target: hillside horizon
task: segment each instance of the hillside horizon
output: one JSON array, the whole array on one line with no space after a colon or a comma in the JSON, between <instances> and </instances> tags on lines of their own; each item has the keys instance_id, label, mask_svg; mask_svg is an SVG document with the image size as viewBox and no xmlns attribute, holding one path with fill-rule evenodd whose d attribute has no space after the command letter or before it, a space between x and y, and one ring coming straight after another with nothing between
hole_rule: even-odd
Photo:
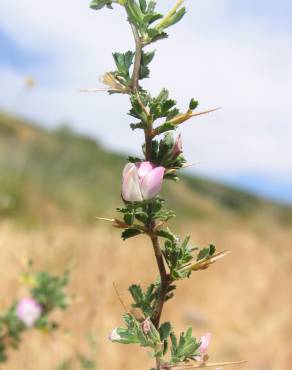
<instances>
[{"instance_id":1,"label":"hillside horizon","mask_svg":"<svg viewBox=\"0 0 292 370\"><path fill-rule=\"evenodd\" d=\"M127 158L126 154L116 153L104 148L98 141L75 132L67 126L61 126L53 130L49 130L37 124L5 112L0 112L0 157L0 212L1 218L8 218L23 219L33 224L41 220L49 220L57 215L62 218L86 222L95 222L95 216L109 215L121 201L118 196L120 190L121 172ZM217 213L223 212L227 214L244 218L272 218L277 222L292 223L292 206L286 205L260 197L250 192L217 181L183 173L177 192L169 181L164 188L163 192L171 207L177 210L179 215L184 217L199 218L213 217ZM110 187L113 191L109 192Z\"/></svg>"}]
</instances>

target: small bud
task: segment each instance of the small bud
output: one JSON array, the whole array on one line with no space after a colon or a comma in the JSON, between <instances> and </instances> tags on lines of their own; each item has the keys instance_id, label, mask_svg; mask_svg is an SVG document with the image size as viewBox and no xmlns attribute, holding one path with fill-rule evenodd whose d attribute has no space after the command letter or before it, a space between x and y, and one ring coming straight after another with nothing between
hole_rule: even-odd
<instances>
[{"instance_id":1,"label":"small bud","mask_svg":"<svg viewBox=\"0 0 292 370\"><path fill-rule=\"evenodd\" d=\"M117 331L117 328L114 328L111 332L108 337L109 340L113 342L120 340L121 338Z\"/></svg>"},{"instance_id":2,"label":"small bud","mask_svg":"<svg viewBox=\"0 0 292 370\"><path fill-rule=\"evenodd\" d=\"M150 318L146 318L141 324L141 328L142 328L144 334L146 335L150 332L151 326Z\"/></svg>"},{"instance_id":3,"label":"small bud","mask_svg":"<svg viewBox=\"0 0 292 370\"><path fill-rule=\"evenodd\" d=\"M193 98L192 98L189 104L189 109L193 111L194 110L198 107L199 103L198 101L197 101Z\"/></svg>"},{"instance_id":4,"label":"small bud","mask_svg":"<svg viewBox=\"0 0 292 370\"><path fill-rule=\"evenodd\" d=\"M175 158L180 155L183 151L182 144L181 134L180 133L176 139L173 150L173 157Z\"/></svg>"},{"instance_id":5,"label":"small bud","mask_svg":"<svg viewBox=\"0 0 292 370\"><path fill-rule=\"evenodd\" d=\"M31 298L22 298L18 303L16 309L16 314L19 320L20 320L28 327L33 327L35 323L39 318L41 314L42 310L42 309L39 303L35 300Z\"/></svg>"}]
</instances>

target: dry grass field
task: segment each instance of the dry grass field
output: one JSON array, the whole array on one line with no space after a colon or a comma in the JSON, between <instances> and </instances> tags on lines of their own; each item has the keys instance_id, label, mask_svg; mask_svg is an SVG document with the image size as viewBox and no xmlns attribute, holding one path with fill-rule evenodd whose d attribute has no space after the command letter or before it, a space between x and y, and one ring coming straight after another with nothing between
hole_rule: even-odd
<instances>
[{"instance_id":1,"label":"dry grass field","mask_svg":"<svg viewBox=\"0 0 292 370\"><path fill-rule=\"evenodd\" d=\"M85 338L90 332L97 336L97 360L99 369L125 370L148 369L152 366L152 360L142 348L112 344L107 338L108 332L115 326L119 325L123 309L113 288L114 281L126 306L130 303L127 287L134 282L146 284L154 280L157 273L151 248L145 236L125 242L120 240L118 231L106 228L98 223L94 226L59 225L27 231L6 222L0 224L1 298L1 309L16 297L24 294L17 277L22 271L21 258L32 258L37 269L45 268L52 272L60 273L67 267L73 268L69 290L73 297L72 304L66 312L58 314L63 323L61 329L52 335L35 332L27 333L19 351L12 354L9 363L1 368L9 370L55 370L60 362L76 353L89 351ZM219 249L230 249L233 253L205 271L195 273L192 278L179 284L175 298L166 305L164 317L173 320L178 330L182 330L188 325L192 325L197 336L207 331L212 332L213 340L210 350L211 360L218 361L247 359L248 363L240 368L251 370L289 370L292 362L292 317L291 313L292 283L291 275L292 263L292 230L278 225L249 227L241 219L226 219L216 224L195 222L183 227L187 231L191 230L193 241L201 245L214 241ZM71 369L80 369L76 364Z\"/></svg>"}]
</instances>

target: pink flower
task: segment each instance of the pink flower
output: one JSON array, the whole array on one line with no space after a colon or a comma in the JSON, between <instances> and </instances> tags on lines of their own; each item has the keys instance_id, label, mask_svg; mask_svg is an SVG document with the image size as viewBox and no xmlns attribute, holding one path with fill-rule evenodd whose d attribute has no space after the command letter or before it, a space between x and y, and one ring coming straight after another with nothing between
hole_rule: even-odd
<instances>
[{"instance_id":1,"label":"pink flower","mask_svg":"<svg viewBox=\"0 0 292 370\"><path fill-rule=\"evenodd\" d=\"M173 150L173 155L175 158L180 155L183 151L182 144L181 134L180 133L176 139Z\"/></svg>"},{"instance_id":2,"label":"pink flower","mask_svg":"<svg viewBox=\"0 0 292 370\"><path fill-rule=\"evenodd\" d=\"M114 328L111 333L110 333L108 338L110 339L108 340L115 342L113 341L117 341L121 339L121 338L117 331L117 328Z\"/></svg>"},{"instance_id":3,"label":"pink flower","mask_svg":"<svg viewBox=\"0 0 292 370\"><path fill-rule=\"evenodd\" d=\"M16 309L16 314L19 319L20 320L28 327L33 327L35 323L39 318L41 314L42 310L42 309L39 303L35 300L31 298L22 298L18 303Z\"/></svg>"},{"instance_id":4,"label":"pink flower","mask_svg":"<svg viewBox=\"0 0 292 370\"><path fill-rule=\"evenodd\" d=\"M164 176L165 168L160 166L156 167L155 165L150 162L140 162L136 163L128 163L124 168L123 172L122 195L124 200L132 202L139 202L144 200L148 200L153 198L160 192Z\"/></svg>"},{"instance_id":5,"label":"pink flower","mask_svg":"<svg viewBox=\"0 0 292 370\"><path fill-rule=\"evenodd\" d=\"M207 333L202 336L201 335L200 341L200 345L199 350L201 354L202 354L206 353L211 340L211 333Z\"/></svg>"}]
</instances>

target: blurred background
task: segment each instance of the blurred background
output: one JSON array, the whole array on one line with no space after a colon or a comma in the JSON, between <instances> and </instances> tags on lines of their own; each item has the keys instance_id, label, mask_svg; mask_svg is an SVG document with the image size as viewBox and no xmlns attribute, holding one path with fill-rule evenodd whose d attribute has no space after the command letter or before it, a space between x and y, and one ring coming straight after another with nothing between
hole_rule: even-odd
<instances>
[{"instance_id":1,"label":"blurred background","mask_svg":"<svg viewBox=\"0 0 292 370\"><path fill-rule=\"evenodd\" d=\"M89 9L88 2L79 0L49 1L21 0L1 0L0 17L0 247L2 279L0 286L0 310L4 309L20 291L18 279L22 258L33 258L37 267L56 272L72 267L71 292L75 298L63 321L62 331L49 336L37 333L28 334L19 352L14 352L5 369L33 369L44 370L61 369L60 364L80 350L88 351L87 337L93 333L97 340L95 357L99 368L131 370L138 367L152 367L152 361L143 350L111 344L107 339L108 332L120 323L120 316L123 311L113 287L113 281L126 305L131 303L126 288L134 282L146 284L154 280L157 273L151 249L145 237L122 244L118 232L96 220L96 216L112 217L120 204L120 174L128 154L140 155L141 136L129 129L130 117L126 114L130 106L126 96L80 93L79 89L102 87L97 77L114 68L111 52L133 49L132 37L122 9L95 11ZM292 265L292 176L291 124L292 50L291 3L286 0L269 3L258 1L205 0L185 2L189 12L184 20L170 30L170 38L156 45L157 53L151 67L151 78L143 84L155 95L166 86L183 110L191 97L199 100L201 109L223 107L219 111L186 123L182 135L186 159L197 164L192 169L186 170L179 185L169 183L162 189L168 204L179 214L174 227L182 234L191 234L193 242L201 246L214 243L219 250L230 249L233 253L208 270L196 273L191 280L179 284L176 299L166 305L164 316L173 320L179 331L191 324L197 337L208 330L214 335L210 353L212 361L247 359L249 363L242 368L250 370L288 370L292 359L291 271ZM163 12L170 6L170 2L161 0L159 6ZM79 369L73 362L70 369Z\"/></svg>"}]
</instances>

